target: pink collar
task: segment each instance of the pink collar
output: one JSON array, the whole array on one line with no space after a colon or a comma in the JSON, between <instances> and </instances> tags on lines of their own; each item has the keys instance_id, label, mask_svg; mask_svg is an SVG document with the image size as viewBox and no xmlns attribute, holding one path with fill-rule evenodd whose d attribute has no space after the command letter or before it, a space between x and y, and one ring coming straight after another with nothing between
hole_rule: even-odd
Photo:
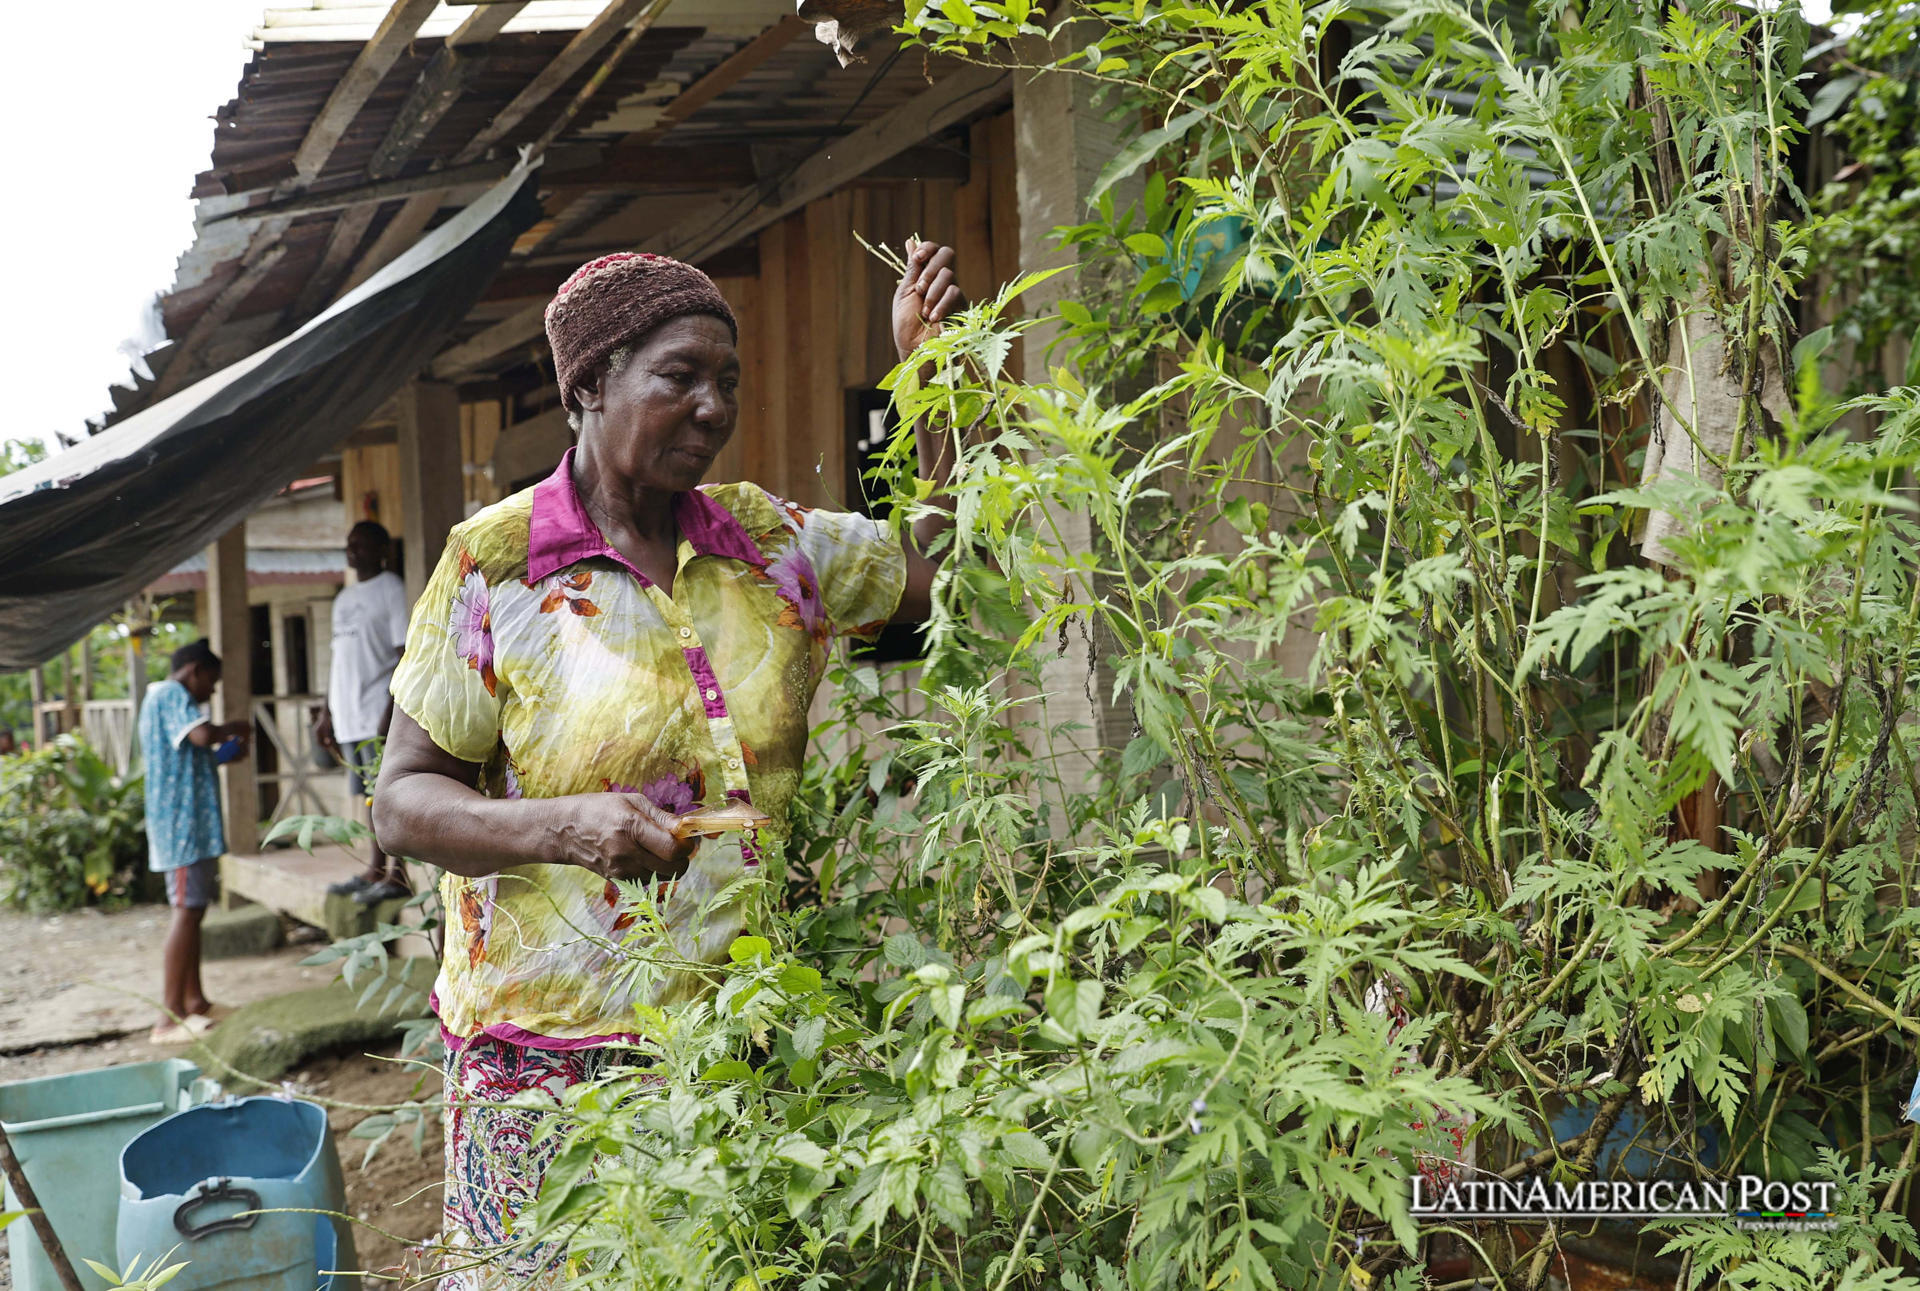
<instances>
[{"instance_id":1,"label":"pink collar","mask_svg":"<svg viewBox=\"0 0 1920 1291\"><path fill-rule=\"evenodd\" d=\"M570 474L575 449L569 449L553 473L534 488L529 534L527 580L536 582L579 560L599 556L610 557L631 570L629 563L614 550L584 509ZM694 490L673 495L674 519L681 535L698 555L716 555L764 568L766 559L730 511L701 490Z\"/></svg>"}]
</instances>

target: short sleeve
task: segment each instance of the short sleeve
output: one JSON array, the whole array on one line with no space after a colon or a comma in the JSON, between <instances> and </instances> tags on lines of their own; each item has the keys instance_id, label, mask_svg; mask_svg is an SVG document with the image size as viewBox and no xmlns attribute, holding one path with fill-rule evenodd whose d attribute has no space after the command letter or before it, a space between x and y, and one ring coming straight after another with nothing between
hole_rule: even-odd
<instances>
[{"instance_id":1,"label":"short sleeve","mask_svg":"<svg viewBox=\"0 0 1920 1291\"><path fill-rule=\"evenodd\" d=\"M184 745L190 732L210 720L193 700L184 687L167 687L160 696L160 704L156 716L162 724L161 728L168 746L176 748Z\"/></svg>"},{"instance_id":2,"label":"short sleeve","mask_svg":"<svg viewBox=\"0 0 1920 1291\"><path fill-rule=\"evenodd\" d=\"M486 763L498 745L503 694L495 669L490 587L466 548L461 531L456 528L413 612L404 643L405 652L390 681L395 705L415 720L439 748L461 761Z\"/></svg>"},{"instance_id":3,"label":"short sleeve","mask_svg":"<svg viewBox=\"0 0 1920 1291\"><path fill-rule=\"evenodd\" d=\"M828 621L835 634L871 636L886 624L898 608L905 587L906 561L902 544L881 522L853 513L793 508L800 548L815 571Z\"/></svg>"}]
</instances>

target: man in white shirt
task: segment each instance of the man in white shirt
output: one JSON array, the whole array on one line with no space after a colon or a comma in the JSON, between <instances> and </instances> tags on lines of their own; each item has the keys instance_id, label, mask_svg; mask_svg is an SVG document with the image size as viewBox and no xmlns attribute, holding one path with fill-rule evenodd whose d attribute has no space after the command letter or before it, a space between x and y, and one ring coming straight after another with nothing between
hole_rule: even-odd
<instances>
[{"instance_id":1,"label":"man in white shirt","mask_svg":"<svg viewBox=\"0 0 1920 1291\"><path fill-rule=\"evenodd\" d=\"M353 526L346 543L347 560L358 581L344 588L335 599L332 615L332 644L327 703L315 726L316 739L349 766L350 791L364 813L368 804L377 769L378 745L373 742L386 736L393 712L389 684L404 648L408 625L408 606L403 579L385 568L392 550L389 532L376 522L364 521ZM367 871L329 889L368 905L411 894L403 862L386 856L375 841Z\"/></svg>"}]
</instances>

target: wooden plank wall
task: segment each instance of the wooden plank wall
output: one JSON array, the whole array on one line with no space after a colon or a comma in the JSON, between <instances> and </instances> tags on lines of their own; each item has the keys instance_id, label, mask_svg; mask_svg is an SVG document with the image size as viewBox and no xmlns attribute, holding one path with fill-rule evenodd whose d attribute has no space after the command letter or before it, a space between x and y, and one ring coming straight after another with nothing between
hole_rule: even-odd
<instances>
[{"instance_id":1,"label":"wooden plank wall","mask_svg":"<svg viewBox=\"0 0 1920 1291\"><path fill-rule=\"evenodd\" d=\"M376 520L396 536L403 532L404 518L397 444L375 444L343 449L340 480L347 525L370 519Z\"/></svg>"},{"instance_id":2,"label":"wooden plank wall","mask_svg":"<svg viewBox=\"0 0 1920 1291\"><path fill-rule=\"evenodd\" d=\"M874 386L895 364L889 306L896 277L853 236L901 250L911 234L956 246L962 289L972 301L986 297L1017 272L1019 248L1011 113L1003 113L971 127L969 179L877 183L839 189L759 234L759 276L717 280L740 320L743 373L741 426L707 478L716 482L748 479L804 505L845 507L847 391Z\"/></svg>"}]
</instances>

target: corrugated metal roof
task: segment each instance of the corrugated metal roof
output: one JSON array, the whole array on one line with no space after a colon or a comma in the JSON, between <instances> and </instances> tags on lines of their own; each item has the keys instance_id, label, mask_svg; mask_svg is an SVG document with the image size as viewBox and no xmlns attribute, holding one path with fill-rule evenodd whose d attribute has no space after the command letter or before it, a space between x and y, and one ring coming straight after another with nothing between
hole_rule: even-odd
<instances>
[{"instance_id":1,"label":"corrugated metal roof","mask_svg":"<svg viewBox=\"0 0 1920 1291\"><path fill-rule=\"evenodd\" d=\"M362 0L309 0L304 4L282 4L266 9L261 23L250 33L249 42L257 50L271 43L366 41L373 35L390 5ZM755 0L697 0L675 8L695 11L700 25L711 31L750 36L792 9L789 4ZM534 0L504 25L504 33L576 31L586 26L604 6L604 0ZM474 5L441 4L426 20L418 33L421 38L443 39L476 10Z\"/></svg>"},{"instance_id":2,"label":"corrugated metal roof","mask_svg":"<svg viewBox=\"0 0 1920 1291\"><path fill-rule=\"evenodd\" d=\"M248 586L296 584L337 584L344 583L347 567L344 549L328 550L247 547ZM162 595L206 586L206 557L197 553L178 564L150 586L149 590Z\"/></svg>"},{"instance_id":3,"label":"corrugated metal roof","mask_svg":"<svg viewBox=\"0 0 1920 1291\"><path fill-rule=\"evenodd\" d=\"M244 71L236 97L217 112L209 167L196 178L196 237L158 303L168 341L147 360L158 378L177 385L285 335L325 305L345 271L336 257L326 283L319 271L344 214L340 209L296 216L278 238L279 259L251 278L243 299L220 299L241 277L259 222L219 217L268 201L293 173L293 158L323 105L390 7L391 0L306 0L273 5L256 33L267 37ZM868 64L841 68L831 51L805 30L654 141L670 148L728 150L753 174L752 144L771 145L758 160L762 168L820 145L889 111L927 87L919 55L890 59L878 48ZM662 107L792 10L792 0L674 0L572 117L555 141L554 155L624 144L658 127ZM493 41L460 47L474 61L459 96L393 174L403 180L448 163L542 72L609 0L534 0ZM369 184L369 164L453 26L475 14L474 6L442 3L385 74L302 194L319 197ZM555 206L554 224L535 240L542 257L599 254L595 228L639 201L733 188L740 177L699 180L664 173L657 181L629 176L576 203L578 187ZM497 143L495 159L543 136L606 63L603 47ZM220 322L192 348L189 369L169 374L178 343L218 300ZM376 208L350 248L349 265L375 243L401 204L396 198ZM142 381L140 389L116 400L115 420L147 404L153 383ZM442 219L479 189L449 191Z\"/></svg>"}]
</instances>

